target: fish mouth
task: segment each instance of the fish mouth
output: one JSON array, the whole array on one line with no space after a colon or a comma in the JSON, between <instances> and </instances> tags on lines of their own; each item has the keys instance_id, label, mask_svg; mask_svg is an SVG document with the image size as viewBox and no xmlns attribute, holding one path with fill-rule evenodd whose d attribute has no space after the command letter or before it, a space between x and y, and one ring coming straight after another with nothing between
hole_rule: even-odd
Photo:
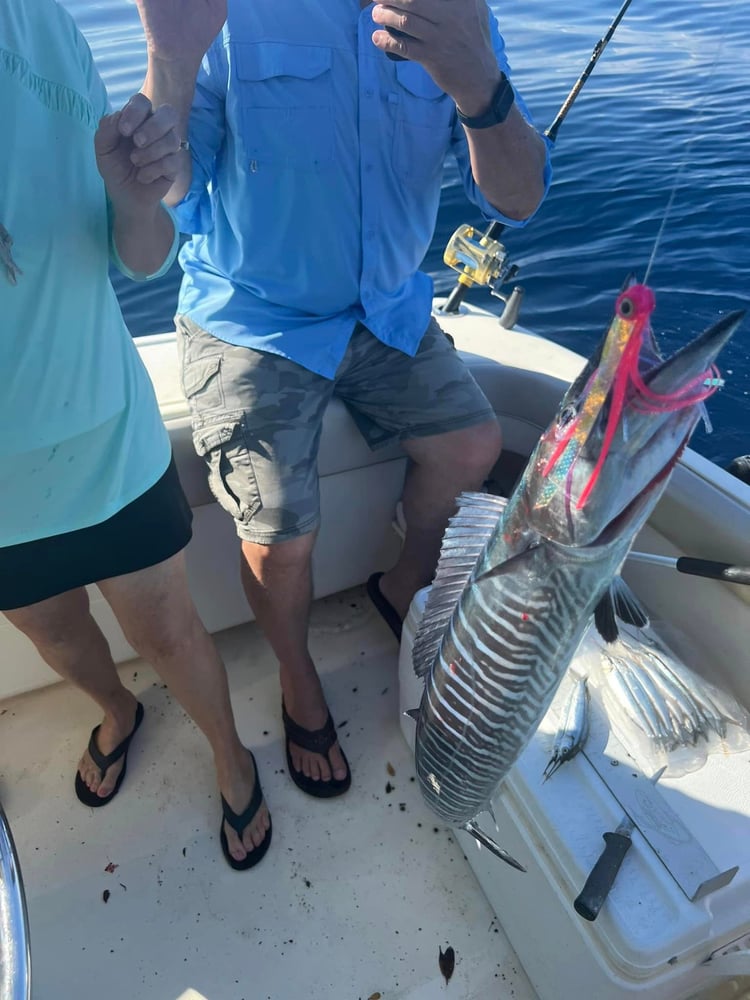
<instances>
[{"instance_id":1,"label":"fish mouth","mask_svg":"<svg viewBox=\"0 0 750 1000\"><path fill-rule=\"evenodd\" d=\"M703 411L703 403L723 384L714 361L740 324L744 312L729 313L667 359L660 355L649 323L655 302L652 291L643 285L632 285L618 296L614 317L598 354L591 360L565 396L557 418L540 443L532 476L536 479L534 520L548 538L565 544L588 545L609 536L608 525L623 526L623 515L632 519L644 500L661 487L678 461Z\"/></svg>"}]
</instances>

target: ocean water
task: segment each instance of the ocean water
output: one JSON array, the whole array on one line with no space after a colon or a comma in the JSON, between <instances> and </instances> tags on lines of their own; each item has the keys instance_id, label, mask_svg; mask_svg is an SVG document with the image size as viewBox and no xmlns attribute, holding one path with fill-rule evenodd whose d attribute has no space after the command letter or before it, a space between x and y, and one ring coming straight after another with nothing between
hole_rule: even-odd
<instances>
[{"instance_id":1,"label":"ocean water","mask_svg":"<svg viewBox=\"0 0 750 1000\"><path fill-rule=\"evenodd\" d=\"M750 136L747 97L750 92L750 5L744 0L664 0L658 4L634 0L561 127L553 155L554 183L546 202L524 230L504 232L502 239L520 270L515 282L526 289L521 321L529 328L588 355L609 323L614 298L629 272L643 279L653 254L649 282L658 295L653 327L666 350L674 350L728 310L750 307ZM515 80L540 127L548 127L616 13L618 0L593 0L572 9L555 0L517 1L492 4L505 38ZM138 89L145 68L145 48L135 6L123 0L63 0L87 37L116 108ZM697 429L692 447L721 465L750 450L750 316L719 360L727 385L708 403L714 432ZM168 276L144 289L115 277L117 292L133 336L170 330L180 275L177 265ZM452 289L455 275L441 262L444 245L461 222L482 225L448 164L435 238L423 265L441 294ZM493 309L497 303L485 290L472 290L469 300Z\"/></svg>"}]
</instances>

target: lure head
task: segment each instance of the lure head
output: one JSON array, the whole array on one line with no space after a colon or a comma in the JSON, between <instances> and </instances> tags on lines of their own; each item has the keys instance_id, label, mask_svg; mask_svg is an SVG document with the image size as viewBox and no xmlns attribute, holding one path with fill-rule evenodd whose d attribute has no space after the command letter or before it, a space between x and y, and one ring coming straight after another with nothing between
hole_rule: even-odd
<instances>
[{"instance_id":1,"label":"lure head","mask_svg":"<svg viewBox=\"0 0 750 1000\"><path fill-rule=\"evenodd\" d=\"M702 403L721 383L713 363L742 320L742 312L728 315L665 361L658 352L649 323L656 299L649 288L634 283L617 298L614 317L603 343L565 395L555 418L541 439L519 486L524 514L535 531L553 542L580 547L607 542L614 534L633 533L640 527L663 491L670 474L702 414Z\"/></svg>"}]
</instances>

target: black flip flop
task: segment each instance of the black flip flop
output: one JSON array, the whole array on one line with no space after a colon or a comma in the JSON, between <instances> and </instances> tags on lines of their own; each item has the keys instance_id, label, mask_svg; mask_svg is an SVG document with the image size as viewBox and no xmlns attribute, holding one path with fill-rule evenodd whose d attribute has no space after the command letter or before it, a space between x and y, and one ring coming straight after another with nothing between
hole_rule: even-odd
<instances>
[{"instance_id":1,"label":"black flip flop","mask_svg":"<svg viewBox=\"0 0 750 1000\"><path fill-rule=\"evenodd\" d=\"M366 586L367 592L370 599L399 642L401 641L402 629L402 620L394 608L381 592L379 584L380 578L384 575L381 571L371 575L368 580Z\"/></svg>"},{"instance_id":2,"label":"black flip flop","mask_svg":"<svg viewBox=\"0 0 750 1000\"><path fill-rule=\"evenodd\" d=\"M312 796L319 798L331 798L344 794L351 786L351 772L342 748L341 753L347 772L346 777L339 780L332 778L328 781L312 779L294 767L290 751L290 741L309 752L324 756L333 770L328 753L337 741L335 725L329 712L325 725L321 729L313 731L305 729L291 719L282 700L282 717L286 738L286 756L289 773L294 783L303 791Z\"/></svg>"},{"instance_id":3,"label":"black flip flop","mask_svg":"<svg viewBox=\"0 0 750 1000\"><path fill-rule=\"evenodd\" d=\"M90 807L97 808L108 804L117 794L125 777L127 768L127 755L131 740L140 726L144 716L144 706L139 702L137 706L134 724L130 734L108 755L101 754L95 740L101 726L97 726L92 730L88 746L88 752L93 761L100 770L102 778L108 769L122 757L124 757L123 766L119 774L114 787L110 794L105 797L101 797L95 792L90 790L81 777L80 773L76 772L75 785L76 796L82 804Z\"/></svg>"},{"instance_id":4,"label":"black flip flop","mask_svg":"<svg viewBox=\"0 0 750 1000\"><path fill-rule=\"evenodd\" d=\"M224 819L234 829L240 839L244 830L251 822L261 806L263 799L262 789L256 761L252 752L249 751L255 771L255 784L249 805L241 815L237 815L221 795L223 818L220 830L220 842L223 854L228 864L235 870L247 870L258 864L265 855L270 845L272 837L272 824L269 813L269 826L261 844L248 853L244 859L240 861L233 858L229 851L228 842L224 828Z\"/></svg>"}]
</instances>

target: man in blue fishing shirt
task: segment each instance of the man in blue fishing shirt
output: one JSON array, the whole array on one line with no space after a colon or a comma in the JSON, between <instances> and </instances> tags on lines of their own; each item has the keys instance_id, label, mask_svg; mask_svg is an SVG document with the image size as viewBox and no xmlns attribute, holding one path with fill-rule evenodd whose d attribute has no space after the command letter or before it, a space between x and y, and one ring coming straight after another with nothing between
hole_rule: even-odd
<instances>
[{"instance_id":1,"label":"man in blue fishing shirt","mask_svg":"<svg viewBox=\"0 0 750 1000\"><path fill-rule=\"evenodd\" d=\"M399 0L387 5L354 0L235 0L136 0L147 33L149 65L144 91L156 103L168 102L177 110L183 143L177 179L167 197L190 240L180 255L185 274L176 319L184 390L191 408L196 449L207 459L214 495L235 521L242 548L242 578L248 600L278 658L290 777L305 791L323 798L346 792L351 778L308 647L312 552L318 525L317 451L323 414L332 394L344 399L371 448L398 438L410 460L403 497L407 534L397 566L369 580L368 593L397 635L412 597L433 575L444 528L460 491L480 488L500 452L501 434L492 408L431 316L432 282L419 268L434 232L445 156L454 153L468 196L486 217L514 227L526 223L541 203L550 181L548 150L510 81L503 40L484 0Z\"/></svg>"}]
</instances>

